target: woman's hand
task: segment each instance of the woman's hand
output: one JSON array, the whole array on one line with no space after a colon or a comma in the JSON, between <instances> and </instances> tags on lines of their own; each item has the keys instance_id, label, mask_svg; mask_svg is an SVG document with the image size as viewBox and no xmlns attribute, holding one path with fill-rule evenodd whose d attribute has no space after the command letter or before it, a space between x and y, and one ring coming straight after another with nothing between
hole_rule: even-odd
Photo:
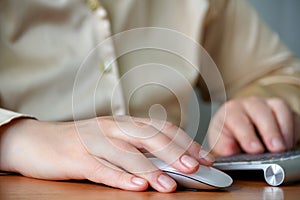
<instances>
[{"instance_id":1,"label":"woman's hand","mask_svg":"<svg viewBox=\"0 0 300 200\"><path fill-rule=\"evenodd\" d=\"M300 116L294 113L285 101L278 98L273 98L247 97L247 98L231 100L224 104L215 115L209 127L209 142L213 149L214 154L221 156L231 155L242 152L253 153L261 153L266 150L272 152L279 152L291 149L295 146L299 138L300 124Z\"/></svg>"},{"instance_id":2,"label":"woman's hand","mask_svg":"<svg viewBox=\"0 0 300 200\"><path fill-rule=\"evenodd\" d=\"M149 119L133 118L126 116L120 116L116 117L101 117L93 119L74 122L61 122L57 123L47 122L42 122L31 119L18 119L0 128L0 170L17 172L29 177L52 180L87 179L97 183L101 183L110 186L133 191L142 191L147 189L150 184L156 191L164 192L173 192L176 188L176 182L151 163L141 151L146 151L168 163L178 170L187 173L193 173L198 169L199 164L208 165L212 164L213 158L203 150L199 144L195 142L183 131L174 125L160 121L154 121Z\"/></svg>"}]
</instances>

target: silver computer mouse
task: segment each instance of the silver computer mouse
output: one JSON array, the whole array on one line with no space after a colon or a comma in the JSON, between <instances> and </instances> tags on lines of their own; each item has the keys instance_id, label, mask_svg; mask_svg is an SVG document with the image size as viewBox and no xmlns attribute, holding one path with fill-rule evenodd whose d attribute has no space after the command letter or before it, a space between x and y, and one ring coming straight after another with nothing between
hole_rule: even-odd
<instances>
[{"instance_id":1,"label":"silver computer mouse","mask_svg":"<svg viewBox=\"0 0 300 200\"><path fill-rule=\"evenodd\" d=\"M149 158L151 162L157 166L160 169L171 177L177 182L179 186L186 188L193 189L203 189L207 190L214 189L219 189L229 187L233 182L232 178L230 176L223 172L219 170L212 167L202 166L200 166L198 170L195 173L191 174L186 174L178 171L161 160L157 158Z\"/></svg>"}]
</instances>

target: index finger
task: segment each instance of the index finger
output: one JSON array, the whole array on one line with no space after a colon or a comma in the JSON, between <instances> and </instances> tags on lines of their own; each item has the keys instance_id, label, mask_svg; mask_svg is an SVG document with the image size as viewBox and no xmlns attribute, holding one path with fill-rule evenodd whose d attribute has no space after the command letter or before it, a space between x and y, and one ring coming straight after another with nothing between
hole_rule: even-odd
<instances>
[{"instance_id":1,"label":"index finger","mask_svg":"<svg viewBox=\"0 0 300 200\"><path fill-rule=\"evenodd\" d=\"M259 132L260 135L265 145L269 151L274 152L280 152L285 150L286 149L286 145L285 144L276 120L274 115L271 109L264 100L263 100L259 98L252 97L254 98L248 98L246 102L245 100L243 103L245 110L253 123L254 123Z\"/></svg>"},{"instance_id":2,"label":"index finger","mask_svg":"<svg viewBox=\"0 0 300 200\"><path fill-rule=\"evenodd\" d=\"M200 164L207 165L212 165L215 159L214 158L210 153L202 148L200 144L195 141L183 130L179 127L171 123L166 121L162 121L153 119L135 118L137 121L148 124L152 126L160 131L168 137L176 144L187 151L189 154L199 161Z\"/></svg>"},{"instance_id":3,"label":"index finger","mask_svg":"<svg viewBox=\"0 0 300 200\"><path fill-rule=\"evenodd\" d=\"M293 147L295 142L294 141L295 138L294 134L294 129L293 114L290 108L289 107L283 100L275 98L273 98L267 100L267 103L270 107L271 108L276 119L282 135L285 141L285 143L288 149L294 148Z\"/></svg>"}]
</instances>

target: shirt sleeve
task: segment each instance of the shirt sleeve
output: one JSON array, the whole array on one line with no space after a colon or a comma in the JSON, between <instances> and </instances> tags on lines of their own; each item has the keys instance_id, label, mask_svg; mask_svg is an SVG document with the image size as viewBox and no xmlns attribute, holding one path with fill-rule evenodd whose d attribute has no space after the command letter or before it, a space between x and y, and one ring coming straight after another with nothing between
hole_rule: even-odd
<instances>
[{"instance_id":1,"label":"shirt sleeve","mask_svg":"<svg viewBox=\"0 0 300 200\"><path fill-rule=\"evenodd\" d=\"M34 117L29 115L18 113L11 111L0 108L0 127L6 124L7 124L13 120L19 118L34 118Z\"/></svg>"},{"instance_id":2,"label":"shirt sleeve","mask_svg":"<svg viewBox=\"0 0 300 200\"><path fill-rule=\"evenodd\" d=\"M215 62L222 76L224 83L228 99L256 95L270 97L280 97L287 101L296 112L300 113L300 62L280 40L280 39L261 19L253 8L248 4L246 0L239 0L217 1L212 0L206 21L203 41L203 45ZM202 90L204 96L207 96L207 92Z\"/></svg>"}]
</instances>

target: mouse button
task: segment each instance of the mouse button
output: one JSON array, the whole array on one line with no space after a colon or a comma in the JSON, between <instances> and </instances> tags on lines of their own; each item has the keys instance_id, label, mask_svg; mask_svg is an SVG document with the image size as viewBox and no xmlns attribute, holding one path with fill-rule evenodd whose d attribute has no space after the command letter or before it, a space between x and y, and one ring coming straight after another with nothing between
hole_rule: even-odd
<instances>
[{"instance_id":1,"label":"mouse button","mask_svg":"<svg viewBox=\"0 0 300 200\"><path fill-rule=\"evenodd\" d=\"M165 172L177 182L178 186L191 189L202 189L206 190L217 189L214 187L209 185L198 181L193 179L188 176L181 174L170 172Z\"/></svg>"},{"instance_id":2,"label":"mouse button","mask_svg":"<svg viewBox=\"0 0 300 200\"><path fill-rule=\"evenodd\" d=\"M200 167L196 173L192 174L193 178L194 178L202 182L206 183L215 187L222 188L229 187L233 182L232 178L230 176L223 172L212 167L200 166Z\"/></svg>"}]
</instances>

